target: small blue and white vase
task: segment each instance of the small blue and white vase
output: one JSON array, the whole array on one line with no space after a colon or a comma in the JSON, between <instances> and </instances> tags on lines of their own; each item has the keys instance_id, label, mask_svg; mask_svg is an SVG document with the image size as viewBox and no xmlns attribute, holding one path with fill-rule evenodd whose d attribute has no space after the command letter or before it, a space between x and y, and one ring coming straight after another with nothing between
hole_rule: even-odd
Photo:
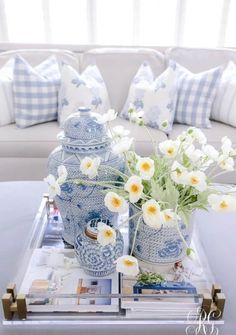
<instances>
[{"instance_id":1,"label":"small blue and white vase","mask_svg":"<svg viewBox=\"0 0 236 335\"><path fill-rule=\"evenodd\" d=\"M153 264L161 264L174 263L183 259L186 255L187 245L190 245L192 237L194 215L196 214L194 210L189 223L187 226L182 221L178 221L179 229L186 243L184 243L176 227L174 226L162 227L158 229L153 228L145 224L142 218L138 221L138 218L131 219L129 223L129 246L131 251L134 242L133 252L133 256L142 261ZM134 205L130 204L130 217L141 210ZM138 223L139 221L139 225L137 228Z\"/></svg>"},{"instance_id":2,"label":"small blue and white vase","mask_svg":"<svg viewBox=\"0 0 236 335\"><path fill-rule=\"evenodd\" d=\"M75 245L75 251L80 265L87 274L93 277L101 277L106 276L114 272L116 268L116 264L115 262L119 257L123 255L124 243L122 235L118 229L116 229L116 240L114 244L109 244L103 247L97 240L98 229L97 228L98 223L104 220L95 220L97 219L89 221L84 228L80 230L76 238ZM105 220L105 223L110 226L114 228L110 221Z\"/></svg>"},{"instance_id":3,"label":"small blue and white vase","mask_svg":"<svg viewBox=\"0 0 236 335\"><path fill-rule=\"evenodd\" d=\"M124 172L124 160L121 156L115 155L112 151L112 142L105 124L100 124L97 120L97 113L91 113L90 108L80 107L77 112L70 115L64 123L64 130L57 136L61 144L50 155L48 161L48 172L58 178L57 172L58 166L63 165L66 167L68 174L67 181L61 185L61 194L55 197L55 201L61 215L64 227L63 238L67 243L73 245L79 229L86 225L91 219L104 218L111 221L117 217L117 214L109 211L104 204L104 198L105 194L101 191L105 188L95 185L89 185L83 184L77 185L71 180L75 179L90 180L80 170L80 163L83 158L88 157L93 158L100 157L101 161L101 167L98 176L91 180L96 181L115 181L120 178L109 170L102 167L109 166Z\"/></svg>"}]
</instances>

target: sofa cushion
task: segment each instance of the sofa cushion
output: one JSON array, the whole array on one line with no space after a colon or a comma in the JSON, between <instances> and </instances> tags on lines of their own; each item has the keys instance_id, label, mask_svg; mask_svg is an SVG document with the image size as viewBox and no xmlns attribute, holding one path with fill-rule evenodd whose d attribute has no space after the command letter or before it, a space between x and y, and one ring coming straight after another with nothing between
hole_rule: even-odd
<instances>
[{"instance_id":1,"label":"sofa cushion","mask_svg":"<svg viewBox=\"0 0 236 335\"><path fill-rule=\"evenodd\" d=\"M76 69L78 70L79 68L79 60L77 56L77 55L70 51L61 49L62 50L56 49L19 49L15 50L12 50L0 53L0 67L1 67L12 57L19 55L22 57L33 66L37 66L38 64L42 62L49 57L53 55L55 55L59 61L64 62L70 65Z\"/></svg>"},{"instance_id":2,"label":"sofa cushion","mask_svg":"<svg viewBox=\"0 0 236 335\"><path fill-rule=\"evenodd\" d=\"M232 141L234 146L236 146L236 128L230 126L225 124L219 123L221 122L212 121L211 124L212 124L212 128L208 129L201 129L206 136L209 144L213 145L217 148L219 148L221 144L221 138L225 136L228 136ZM181 132L186 130L189 126L185 125L178 124L174 124L173 127L172 131L169 135L169 138L174 139L178 138L177 137Z\"/></svg>"},{"instance_id":3,"label":"sofa cushion","mask_svg":"<svg viewBox=\"0 0 236 335\"><path fill-rule=\"evenodd\" d=\"M15 59L13 86L13 92L15 111L15 119L18 127L23 128L57 119L58 99L58 92L60 84L61 75L58 62L55 56L52 56L37 66L33 68L25 59L20 56L16 56Z\"/></svg>"},{"instance_id":4,"label":"sofa cushion","mask_svg":"<svg viewBox=\"0 0 236 335\"><path fill-rule=\"evenodd\" d=\"M0 157L48 157L49 153L60 143L57 140L57 135L60 130L57 121L49 122L43 124L39 124L28 128L21 129L16 127L16 125L12 124L1 127L0 134Z\"/></svg>"},{"instance_id":5,"label":"sofa cushion","mask_svg":"<svg viewBox=\"0 0 236 335\"><path fill-rule=\"evenodd\" d=\"M212 106L216 93L219 80L222 73L222 67L217 67L203 72L197 73L193 73L177 63L170 61L171 64L176 67L176 71L178 75L177 85L178 89L178 93L175 116L175 121L181 124L185 124L190 125L197 127L204 128L210 128L211 126L209 118L211 113Z\"/></svg>"},{"instance_id":6,"label":"sofa cushion","mask_svg":"<svg viewBox=\"0 0 236 335\"><path fill-rule=\"evenodd\" d=\"M145 124L151 127L159 129L168 133L171 131L172 125L174 118L175 109L177 97L177 74L176 67L169 66L161 75L155 78L151 68L146 62L141 65L132 81L126 102L120 114L119 115L125 119L129 119L129 115L128 111L131 102L138 111L144 111L143 119Z\"/></svg>"},{"instance_id":7,"label":"sofa cushion","mask_svg":"<svg viewBox=\"0 0 236 335\"><path fill-rule=\"evenodd\" d=\"M60 126L64 126L63 125L66 119L70 114L77 111L80 106L90 107L93 112L96 112L101 114L106 112L110 108L110 104L109 100L106 86L103 79L97 66L93 65L88 66L81 74L70 66L66 64L62 65L61 78L61 85L59 90L58 107L58 119Z\"/></svg>"},{"instance_id":8,"label":"sofa cushion","mask_svg":"<svg viewBox=\"0 0 236 335\"><path fill-rule=\"evenodd\" d=\"M236 108L236 65L231 61L230 61L224 71L218 85L215 101L214 100L211 117L214 120L236 127L236 112L235 114Z\"/></svg>"},{"instance_id":9,"label":"sofa cushion","mask_svg":"<svg viewBox=\"0 0 236 335\"><path fill-rule=\"evenodd\" d=\"M0 126L6 125L14 122L15 120L14 113L13 96L13 92L12 84L13 78L14 58L10 58L7 62L1 69L0 67L0 100L1 104L0 121Z\"/></svg>"},{"instance_id":10,"label":"sofa cushion","mask_svg":"<svg viewBox=\"0 0 236 335\"><path fill-rule=\"evenodd\" d=\"M81 60L81 70L85 69L89 64L97 64L107 86L111 104L111 107L120 112L126 100L130 84L135 74L142 63L146 61L149 63L156 77L159 75L165 70L165 58L163 54L153 49L145 48L146 49L138 48L102 48L100 49L92 49L82 55Z\"/></svg>"},{"instance_id":11,"label":"sofa cushion","mask_svg":"<svg viewBox=\"0 0 236 335\"><path fill-rule=\"evenodd\" d=\"M231 60L236 63L236 50L230 49L207 49L195 48L173 47L175 48L170 48L166 50L165 54L167 57L167 61L171 59L177 62L186 67L191 71L196 73L201 72L220 65L225 64L225 65Z\"/></svg>"},{"instance_id":12,"label":"sofa cushion","mask_svg":"<svg viewBox=\"0 0 236 335\"><path fill-rule=\"evenodd\" d=\"M57 134L61 131L56 121L52 121L43 124L39 124L28 128L21 129L17 128L15 124L12 124L1 127L0 136L0 157L22 157L43 158L48 157L49 153L57 146L60 144L57 139ZM115 121L112 122L112 126L122 125L131 131L130 137L131 136L135 138L135 146L139 154L147 154L152 152L152 148L150 144L151 141L146 131L138 126L118 117ZM149 130L155 142L163 141L167 139L166 135L162 132L155 129L149 128Z\"/></svg>"}]
</instances>

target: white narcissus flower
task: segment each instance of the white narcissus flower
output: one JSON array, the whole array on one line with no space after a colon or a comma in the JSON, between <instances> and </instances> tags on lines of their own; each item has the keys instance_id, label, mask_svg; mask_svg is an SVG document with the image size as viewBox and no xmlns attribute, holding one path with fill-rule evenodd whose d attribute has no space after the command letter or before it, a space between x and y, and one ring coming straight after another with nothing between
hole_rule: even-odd
<instances>
[{"instance_id":1,"label":"white narcissus flower","mask_svg":"<svg viewBox=\"0 0 236 335\"><path fill-rule=\"evenodd\" d=\"M218 159L218 163L219 165L223 170L230 171L234 170L234 162L233 158L228 156L229 155L220 155Z\"/></svg>"},{"instance_id":2,"label":"white narcissus flower","mask_svg":"<svg viewBox=\"0 0 236 335\"><path fill-rule=\"evenodd\" d=\"M167 140L163 142L162 141L159 145L159 148L162 154L163 153L166 157L170 158L174 158L177 154L180 142L171 140Z\"/></svg>"},{"instance_id":3,"label":"white narcissus flower","mask_svg":"<svg viewBox=\"0 0 236 335\"><path fill-rule=\"evenodd\" d=\"M202 148L202 152L210 159L214 161L218 161L217 160L219 156L219 152L211 145L207 144L208 145L203 145Z\"/></svg>"},{"instance_id":4,"label":"white narcissus flower","mask_svg":"<svg viewBox=\"0 0 236 335\"><path fill-rule=\"evenodd\" d=\"M114 192L108 192L105 197L104 199L105 205L111 212L116 212L122 214L126 213L128 210L128 204L125 199Z\"/></svg>"},{"instance_id":5,"label":"white narcissus flower","mask_svg":"<svg viewBox=\"0 0 236 335\"><path fill-rule=\"evenodd\" d=\"M216 211L223 212L228 212L236 210L236 198L230 195L220 195L212 194L208 196L208 202L212 209Z\"/></svg>"},{"instance_id":6,"label":"white narcissus flower","mask_svg":"<svg viewBox=\"0 0 236 335\"><path fill-rule=\"evenodd\" d=\"M112 228L109 226L105 224L102 224L98 225L98 230L97 239L98 243L102 245L102 246L106 246L106 245L110 244L114 245L116 241L116 231Z\"/></svg>"},{"instance_id":7,"label":"white narcissus flower","mask_svg":"<svg viewBox=\"0 0 236 335\"><path fill-rule=\"evenodd\" d=\"M187 134L191 136L195 141L202 145L206 144L207 142L206 136L204 134L200 129L193 127L189 127L187 130Z\"/></svg>"},{"instance_id":8,"label":"white narcissus flower","mask_svg":"<svg viewBox=\"0 0 236 335\"><path fill-rule=\"evenodd\" d=\"M182 165L180 164L176 161L173 162L171 169L171 177L174 182L178 184L185 184L186 180L187 173L188 173L186 168Z\"/></svg>"},{"instance_id":9,"label":"white narcissus flower","mask_svg":"<svg viewBox=\"0 0 236 335\"><path fill-rule=\"evenodd\" d=\"M112 149L113 153L117 155L124 153L130 150L131 147L133 142L133 138L123 137L116 143L114 145Z\"/></svg>"},{"instance_id":10,"label":"white narcissus flower","mask_svg":"<svg viewBox=\"0 0 236 335\"><path fill-rule=\"evenodd\" d=\"M100 157L93 158L87 157L85 157L85 158L81 160L80 169L81 172L85 175L89 177L89 179L91 179L95 178L98 174L98 169L100 165L101 161Z\"/></svg>"},{"instance_id":11,"label":"white narcissus flower","mask_svg":"<svg viewBox=\"0 0 236 335\"><path fill-rule=\"evenodd\" d=\"M202 192L206 190L207 189L206 176L202 171L191 171L193 172L189 172L186 176L186 184L195 188L199 191Z\"/></svg>"},{"instance_id":12,"label":"white narcissus flower","mask_svg":"<svg viewBox=\"0 0 236 335\"><path fill-rule=\"evenodd\" d=\"M61 193L61 191L60 186L58 182L52 174L49 174L45 179L44 177L44 181L48 183L48 187L49 195L50 198L54 198L56 195L60 195Z\"/></svg>"},{"instance_id":13,"label":"white narcissus flower","mask_svg":"<svg viewBox=\"0 0 236 335\"><path fill-rule=\"evenodd\" d=\"M160 207L157 201L153 199L149 200L142 205L143 219L146 224L151 227L153 228L160 229L163 223L163 217L161 212Z\"/></svg>"},{"instance_id":14,"label":"white narcissus flower","mask_svg":"<svg viewBox=\"0 0 236 335\"><path fill-rule=\"evenodd\" d=\"M142 179L138 176L131 176L126 183L124 187L124 188L129 194L129 200L131 203L135 203L141 198L143 190Z\"/></svg>"},{"instance_id":15,"label":"white narcissus flower","mask_svg":"<svg viewBox=\"0 0 236 335\"><path fill-rule=\"evenodd\" d=\"M144 158L139 158L139 159L136 165L136 169L139 171L141 178L145 180L149 180L153 177L155 170L154 161L148 157L142 157Z\"/></svg>"},{"instance_id":16,"label":"white narcissus flower","mask_svg":"<svg viewBox=\"0 0 236 335\"><path fill-rule=\"evenodd\" d=\"M130 276L136 276L139 272L139 267L137 259L135 257L127 255L122 255L124 256L119 257L116 262L116 268L117 272L120 272L125 275Z\"/></svg>"},{"instance_id":17,"label":"white narcissus flower","mask_svg":"<svg viewBox=\"0 0 236 335\"><path fill-rule=\"evenodd\" d=\"M129 114L130 120L130 121L139 125L143 125L143 121L144 111L133 111L133 112Z\"/></svg>"},{"instance_id":18,"label":"white narcissus flower","mask_svg":"<svg viewBox=\"0 0 236 335\"><path fill-rule=\"evenodd\" d=\"M166 226L172 226L176 224L179 219L180 221L180 217L171 209L166 209L162 211L163 219L163 225Z\"/></svg>"},{"instance_id":19,"label":"white narcissus flower","mask_svg":"<svg viewBox=\"0 0 236 335\"><path fill-rule=\"evenodd\" d=\"M62 184L66 181L67 177L68 174L65 166L64 165L60 165L57 170L58 172L58 178L57 180L58 184Z\"/></svg>"},{"instance_id":20,"label":"white narcissus flower","mask_svg":"<svg viewBox=\"0 0 236 335\"><path fill-rule=\"evenodd\" d=\"M204 153L200 150L195 148L194 145L190 145L186 150L185 153L190 160L191 162L195 163L199 161L204 155Z\"/></svg>"},{"instance_id":21,"label":"white narcissus flower","mask_svg":"<svg viewBox=\"0 0 236 335\"><path fill-rule=\"evenodd\" d=\"M118 138L127 137L130 133L131 132L123 127L124 126L119 125L117 126L112 128L112 134L114 138Z\"/></svg>"},{"instance_id":22,"label":"white narcissus flower","mask_svg":"<svg viewBox=\"0 0 236 335\"><path fill-rule=\"evenodd\" d=\"M96 115L98 123L103 124L108 123L106 122L110 122L116 119L117 115L117 111L116 113L114 109L110 109L105 113L100 115L99 113L97 116Z\"/></svg>"}]
</instances>

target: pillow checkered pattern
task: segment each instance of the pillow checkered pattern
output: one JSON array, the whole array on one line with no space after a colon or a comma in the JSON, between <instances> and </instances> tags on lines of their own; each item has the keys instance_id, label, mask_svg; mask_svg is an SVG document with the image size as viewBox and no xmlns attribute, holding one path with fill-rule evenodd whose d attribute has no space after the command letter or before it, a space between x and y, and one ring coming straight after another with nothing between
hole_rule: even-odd
<instances>
[{"instance_id":1,"label":"pillow checkered pattern","mask_svg":"<svg viewBox=\"0 0 236 335\"><path fill-rule=\"evenodd\" d=\"M211 117L214 120L219 121L232 126L236 127L236 112L235 114L236 108L236 65L231 61L229 61L223 73L219 83L217 91L215 100L213 104L212 112Z\"/></svg>"},{"instance_id":2,"label":"pillow checkered pattern","mask_svg":"<svg viewBox=\"0 0 236 335\"><path fill-rule=\"evenodd\" d=\"M51 121L57 119L58 97L58 93L61 75L60 72L59 65L55 56L52 56L34 68L20 56L16 56L15 61L13 81L13 90L15 114L16 125L21 128L28 127L35 124Z\"/></svg>"},{"instance_id":3,"label":"pillow checkered pattern","mask_svg":"<svg viewBox=\"0 0 236 335\"><path fill-rule=\"evenodd\" d=\"M170 60L170 65L176 68L178 76L177 86L178 88L178 96L177 100L175 118L175 122L190 125L201 128L210 128L211 126L209 118L211 113L212 105L214 101L217 89L218 84L222 71L221 67L214 68L207 71L195 74L189 71L182 66Z\"/></svg>"}]
</instances>

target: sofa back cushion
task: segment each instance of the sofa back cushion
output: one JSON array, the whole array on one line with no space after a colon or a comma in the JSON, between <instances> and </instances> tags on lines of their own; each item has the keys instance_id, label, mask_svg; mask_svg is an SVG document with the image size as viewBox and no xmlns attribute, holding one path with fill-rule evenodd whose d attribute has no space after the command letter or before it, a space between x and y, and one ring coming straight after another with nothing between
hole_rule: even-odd
<instances>
[{"instance_id":1,"label":"sofa back cushion","mask_svg":"<svg viewBox=\"0 0 236 335\"><path fill-rule=\"evenodd\" d=\"M81 70L84 70L88 65L95 64L97 65L107 86L108 92L110 99L111 107L120 112L126 100L131 82L141 64L146 61L150 64L155 76L161 75L165 68L165 58L163 54L153 49L145 48L103 48L99 49L93 49L88 51L81 55Z\"/></svg>"},{"instance_id":2,"label":"sofa back cushion","mask_svg":"<svg viewBox=\"0 0 236 335\"><path fill-rule=\"evenodd\" d=\"M12 50L0 53L0 68L11 58L17 56L15 55L19 55L22 57L32 66L36 66L51 56L56 56L59 62L64 62L68 64L78 70L79 68L79 60L77 55L72 52L67 50L49 49L18 49L16 50Z\"/></svg>"},{"instance_id":3,"label":"sofa back cushion","mask_svg":"<svg viewBox=\"0 0 236 335\"><path fill-rule=\"evenodd\" d=\"M167 58L167 61L171 59L182 65L191 71L196 73L200 72L225 64L225 65L231 60L236 64L236 50L230 49L209 49L193 48L173 47L175 48L170 48L166 50L165 54Z\"/></svg>"}]
</instances>

